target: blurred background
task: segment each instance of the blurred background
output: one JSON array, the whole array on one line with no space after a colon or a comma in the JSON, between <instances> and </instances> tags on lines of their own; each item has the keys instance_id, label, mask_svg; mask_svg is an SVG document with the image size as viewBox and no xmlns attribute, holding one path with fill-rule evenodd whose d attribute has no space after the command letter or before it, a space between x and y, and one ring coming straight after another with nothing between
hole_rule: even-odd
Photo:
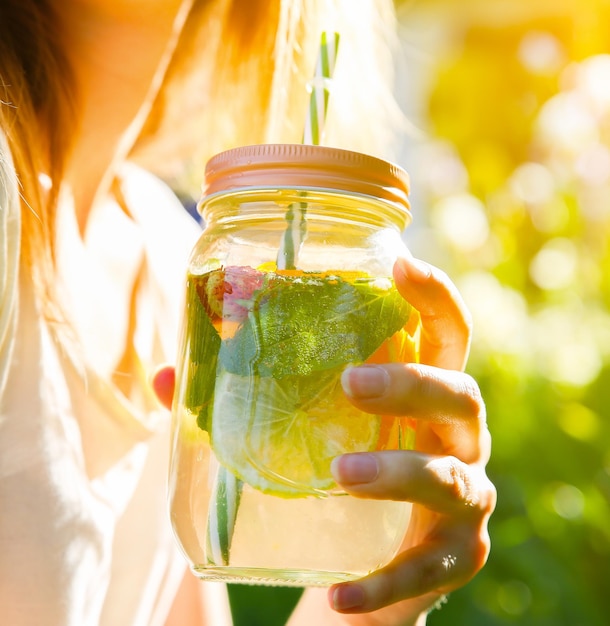
<instances>
[{"instance_id":1,"label":"blurred background","mask_svg":"<svg viewBox=\"0 0 610 626\"><path fill-rule=\"evenodd\" d=\"M400 2L405 71L399 97L417 129L404 154L414 190L414 226L406 236L415 254L443 268L456 281L473 314L475 331L469 371L481 383L495 446L488 472L498 488L499 502L491 523L492 553L485 570L428 620L431 625L607 626L610 604L610 54L610 3L606 0L466 0L458 1Z\"/></svg>"},{"instance_id":2,"label":"blurred background","mask_svg":"<svg viewBox=\"0 0 610 626\"><path fill-rule=\"evenodd\" d=\"M456 282L473 314L476 329L468 371L481 383L495 445L489 472L499 491L498 507L491 521L492 553L486 568L428 620L431 626L608 626L610 610L610 53L610 0L413 0L398 2L403 46L399 59L398 96L413 126L401 160L412 175L414 222L405 235L414 254L444 269ZM231 589L236 602L236 624L272 626L268 606L277 606L277 624L284 624L298 590Z\"/></svg>"}]
</instances>

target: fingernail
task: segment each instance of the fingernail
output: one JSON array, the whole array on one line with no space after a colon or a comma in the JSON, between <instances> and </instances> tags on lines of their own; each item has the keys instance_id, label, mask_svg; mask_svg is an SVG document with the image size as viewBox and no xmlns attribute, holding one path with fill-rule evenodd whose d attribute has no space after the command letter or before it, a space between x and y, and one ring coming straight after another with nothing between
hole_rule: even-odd
<instances>
[{"instance_id":1,"label":"fingernail","mask_svg":"<svg viewBox=\"0 0 610 626\"><path fill-rule=\"evenodd\" d=\"M372 365L370 366L365 365L357 367L350 367L343 371L341 379L344 392L353 398L365 399L378 397L383 395L389 387L390 380L389 375L386 370L381 367Z\"/></svg>"},{"instance_id":2,"label":"fingernail","mask_svg":"<svg viewBox=\"0 0 610 626\"><path fill-rule=\"evenodd\" d=\"M378 461L374 455L367 453L353 453L340 456L333 459L331 463L331 471L336 481L341 484L346 485L351 485L369 483L373 481L377 478L379 471Z\"/></svg>"},{"instance_id":3,"label":"fingernail","mask_svg":"<svg viewBox=\"0 0 610 626\"><path fill-rule=\"evenodd\" d=\"M429 264L413 257L401 257L397 259L396 263L399 270L407 279L417 282L421 282L430 277L432 270Z\"/></svg>"},{"instance_id":4,"label":"fingernail","mask_svg":"<svg viewBox=\"0 0 610 626\"><path fill-rule=\"evenodd\" d=\"M332 605L335 610L344 610L358 608L364 605L364 590L360 586L354 585L343 585L333 589L331 593L331 601Z\"/></svg>"}]
</instances>

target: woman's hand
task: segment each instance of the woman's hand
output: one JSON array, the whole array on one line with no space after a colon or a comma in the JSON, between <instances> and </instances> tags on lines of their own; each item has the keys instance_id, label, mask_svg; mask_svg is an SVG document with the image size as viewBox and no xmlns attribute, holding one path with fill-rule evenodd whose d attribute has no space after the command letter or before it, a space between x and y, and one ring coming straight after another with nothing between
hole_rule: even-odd
<instances>
[{"instance_id":1,"label":"woman's hand","mask_svg":"<svg viewBox=\"0 0 610 626\"><path fill-rule=\"evenodd\" d=\"M354 497L409 501L414 503L410 527L399 554L389 565L357 581L333 586L328 593L330 605L343 615L333 623L367 625L422 624L425 620L425 613L446 594L469 581L483 567L489 552L487 521L495 506L496 491L484 472L490 456L491 440L487 427L484 404L475 380L461 371L467 359L471 336L470 317L460 296L444 273L410 257L396 262L394 277L399 292L421 312L422 326L421 364L397 364L351 368L344 373L343 382L346 393L358 408L372 413L401 416L405 415L418 419L416 451L393 451L344 455L333 462L335 479ZM306 597L303 604L312 602Z\"/></svg>"}]
</instances>

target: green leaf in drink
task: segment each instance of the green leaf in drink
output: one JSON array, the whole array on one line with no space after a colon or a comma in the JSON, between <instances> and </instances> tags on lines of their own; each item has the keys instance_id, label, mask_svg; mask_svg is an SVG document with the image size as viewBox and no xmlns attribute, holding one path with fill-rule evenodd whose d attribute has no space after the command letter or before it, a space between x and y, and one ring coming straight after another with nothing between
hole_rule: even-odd
<instances>
[{"instance_id":1,"label":"green leaf in drink","mask_svg":"<svg viewBox=\"0 0 610 626\"><path fill-rule=\"evenodd\" d=\"M339 274L326 276L301 274L287 276L269 274L265 285L253 294L248 317L234 336L221 344L219 359L222 367L230 372L244 376L251 374L280 378L293 374L305 375L354 363L362 363L387 339L404 326L412 308L392 286L388 279L375 280L362 279L351 282L343 279Z\"/></svg>"},{"instance_id":2,"label":"green leaf in drink","mask_svg":"<svg viewBox=\"0 0 610 626\"><path fill-rule=\"evenodd\" d=\"M208 430L208 413L214 397L214 392L217 362L221 341L219 334L213 325L208 310L205 305L205 300L202 296L202 291L205 287L209 274L202 276L189 276L186 289L186 311L187 317L185 333L188 338L188 370L186 374L186 382L185 403L188 410L197 416L198 426L204 430Z\"/></svg>"}]
</instances>

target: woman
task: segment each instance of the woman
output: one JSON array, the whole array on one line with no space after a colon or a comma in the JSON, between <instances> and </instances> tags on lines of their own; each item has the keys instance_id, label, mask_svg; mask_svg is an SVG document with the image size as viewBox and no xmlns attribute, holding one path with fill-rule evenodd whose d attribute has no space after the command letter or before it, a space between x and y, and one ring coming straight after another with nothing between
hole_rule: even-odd
<instances>
[{"instance_id":1,"label":"woman","mask_svg":"<svg viewBox=\"0 0 610 626\"><path fill-rule=\"evenodd\" d=\"M382 154L395 116L381 70L387 67L385 23L392 23L391 2L361 1L358 13L351 2L208 0L5 0L0 6L0 500L0 622L13 625L219 625L231 623L224 587L199 583L186 569L169 532L164 492L168 443L166 406L173 392L172 369L161 369L150 383L155 366L174 359L177 310L185 258L199 232L171 191L147 170L163 175L181 192L199 176L204 159L220 149L262 141L299 141L305 104L303 94L322 20L331 16L342 35L343 68L338 66L327 143ZM356 583L335 586L328 592L307 590L289 622L296 624L421 624L439 597L473 577L489 552L486 525L496 494L483 472L491 448L477 385L462 373L470 338L469 318L457 293L442 273L410 258L398 262L394 274L401 293L421 310L424 324L423 364L350 369L343 378L347 394L363 409L419 417L418 452L341 457L334 463L337 480L358 497L413 500L416 504L410 531L398 558L386 568Z\"/></svg>"}]
</instances>

